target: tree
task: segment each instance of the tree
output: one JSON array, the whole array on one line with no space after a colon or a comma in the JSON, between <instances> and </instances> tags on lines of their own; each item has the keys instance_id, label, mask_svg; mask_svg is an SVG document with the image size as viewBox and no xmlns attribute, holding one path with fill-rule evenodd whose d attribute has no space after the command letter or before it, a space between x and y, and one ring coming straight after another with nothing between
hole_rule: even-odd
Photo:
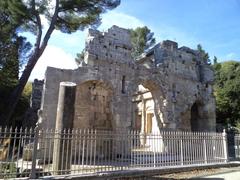
<instances>
[{"instance_id":1,"label":"tree","mask_svg":"<svg viewBox=\"0 0 240 180\"><path fill-rule=\"evenodd\" d=\"M18 26L23 22L22 19L17 19L14 21L11 13L6 7L8 1L1 1L0 4L0 115L6 112L6 105L8 102L8 97L10 93L14 88L18 80L19 75L19 71L28 53L27 53L31 48L31 44L25 40L26 38L17 35ZM15 121L18 120L23 119L24 112L28 108L29 104L29 97L25 94L20 97L20 99L18 103L18 107L15 112L14 116L12 117ZM0 125L4 125L1 119Z\"/></svg>"},{"instance_id":2,"label":"tree","mask_svg":"<svg viewBox=\"0 0 240 180\"><path fill-rule=\"evenodd\" d=\"M76 64L79 66L81 66L83 62L84 58L84 50L82 50L81 53L77 53L75 60Z\"/></svg>"},{"instance_id":3,"label":"tree","mask_svg":"<svg viewBox=\"0 0 240 180\"><path fill-rule=\"evenodd\" d=\"M1 81L0 83L0 87L7 86L14 86L18 80L19 74L19 70L22 66L27 55L27 53L31 48L31 44L25 40L27 39L21 36L17 36L16 34L10 35L12 34L5 34L6 36L4 37L9 37L9 39L5 40L1 39L0 42L0 77ZM0 33L2 33L1 29Z\"/></svg>"},{"instance_id":4,"label":"tree","mask_svg":"<svg viewBox=\"0 0 240 180\"><path fill-rule=\"evenodd\" d=\"M23 21L19 24L22 30L26 31L31 32L36 36L36 40L34 46L28 59L27 63L17 84L9 99L9 103L6 117L3 118L5 122L9 122L12 115L23 90L36 63L43 53L53 32L55 29L59 30L64 33L70 33L74 32L78 30L82 30L90 26L92 27L96 27L100 24L101 20L100 15L108 10L112 9L116 7L120 4L120 0L55 0L53 5L53 1L45 0L7 0L5 1L1 1L0 6L5 6L4 8L8 9L11 14L12 20L13 22L17 22L19 19ZM49 26L45 34L43 34L42 28L42 21L41 16L46 18L49 24Z\"/></svg>"},{"instance_id":5,"label":"tree","mask_svg":"<svg viewBox=\"0 0 240 180\"><path fill-rule=\"evenodd\" d=\"M16 32L19 25L16 25L22 23L21 19L13 21L12 16L10 12L6 7L7 2L5 1L1 1L0 4L0 80L1 78L0 84L0 88L6 86L13 86L13 84L17 82L19 73L19 68L22 64L24 60L24 58L27 52L31 47L30 43L26 42L26 38L22 37L23 36L18 36Z\"/></svg>"},{"instance_id":6,"label":"tree","mask_svg":"<svg viewBox=\"0 0 240 180\"><path fill-rule=\"evenodd\" d=\"M240 122L240 105L239 107L240 101L240 63L235 61L227 61L229 62L218 63L214 64L213 67L215 71L215 77L214 92L216 99L216 110L217 122L227 126L227 124L231 124L233 126L239 126Z\"/></svg>"},{"instance_id":7,"label":"tree","mask_svg":"<svg viewBox=\"0 0 240 180\"><path fill-rule=\"evenodd\" d=\"M211 64L211 60L209 58L209 54L202 48L201 44L198 44L197 47L197 49L201 55L205 64Z\"/></svg>"},{"instance_id":8,"label":"tree","mask_svg":"<svg viewBox=\"0 0 240 180\"><path fill-rule=\"evenodd\" d=\"M213 63L216 64L218 63L218 60L216 56L214 56Z\"/></svg>"},{"instance_id":9,"label":"tree","mask_svg":"<svg viewBox=\"0 0 240 180\"><path fill-rule=\"evenodd\" d=\"M130 30L131 36L131 40L133 47L132 55L135 59L136 58L144 52L144 50L146 50L150 47L154 45L156 42L155 38L154 37L153 38L154 34L148 27L144 26L145 27L137 27L137 28L133 30L133 29Z\"/></svg>"}]
</instances>

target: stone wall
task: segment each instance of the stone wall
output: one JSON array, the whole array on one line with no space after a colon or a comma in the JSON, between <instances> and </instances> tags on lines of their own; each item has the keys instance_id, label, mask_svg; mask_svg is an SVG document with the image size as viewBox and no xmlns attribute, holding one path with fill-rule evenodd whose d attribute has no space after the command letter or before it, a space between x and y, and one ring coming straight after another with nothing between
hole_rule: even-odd
<instances>
[{"instance_id":1,"label":"stone wall","mask_svg":"<svg viewBox=\"0 0 240 180\"><path fill-rule=\"evenodd\" d=\"M134 94L139 93L137 88L141 85L150 91L152 96L152 103L154 103L154 116L157 122L158 128L166 128L184 130L215 130L215 101L212 90L213 80L213 72L210 66L205 63L200 52L191 49L187 47L182 47L178 48L178 43L168 40L158 44L147 52L142 55L139 59L133 60L131 56L131 47L129 31L125 29L114 26L107 31L103 33L96 30L90 30L86 42L84 61L79 69L71 70L67 70L48 67L46 73L43 95L43 99L41 107L43 111L42 127L54 128L55 124L58 95L59 83L63 81L68 81L76 83L77 87L74 125L79 128L105 128L114 130L123 129L132 129L136 120L136 103L132 103Z\"/></svg>"},{"instance_id":2,"label":"stone wall","mask_svg":"<svg viewBox=\"0 0 240 180\"><path fill-rule=\"evenodd\" d=\"M41 106L42 94L44 82L43 80L39 80L35 79L32 83L32 92L30 102L30 106L25 114L24 120L23 123L23 127L35 127L36 124L38 120L38 116L37 113Z\"/></svg>"}]
</instances>

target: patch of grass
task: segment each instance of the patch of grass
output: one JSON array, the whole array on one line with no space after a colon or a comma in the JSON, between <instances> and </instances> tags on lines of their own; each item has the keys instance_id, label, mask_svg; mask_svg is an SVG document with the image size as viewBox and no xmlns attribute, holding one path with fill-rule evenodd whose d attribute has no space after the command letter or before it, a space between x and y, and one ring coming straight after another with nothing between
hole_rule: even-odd
<instances>
[{"instance_id":1,"label":"patch of grass","mask_svg":"<svg viewBox=\"0 0 240 180\"><path fill-rule=\"evenodd\" d=\"M0 178L15 178L18 172L17 169L16 164L13 162L4 162L0 163Z\"/></svg>"}]
</instances>

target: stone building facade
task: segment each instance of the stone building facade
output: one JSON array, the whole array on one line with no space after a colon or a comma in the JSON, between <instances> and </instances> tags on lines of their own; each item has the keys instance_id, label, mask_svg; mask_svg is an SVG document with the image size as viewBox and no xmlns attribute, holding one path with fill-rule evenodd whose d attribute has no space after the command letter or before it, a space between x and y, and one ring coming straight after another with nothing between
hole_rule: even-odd
<instances>
[{"instance_id":1,"label":"stone building facade","mask_svg":"<svg viewBox=\"0 0 240 180\"><path fill-rule=\"evenodd\" d=\"M203 60L203 56L199 51L184 47L178 48L178 44L172 41L166 40L150 49L138 59L134 60L131 55L132 46L130 40L130 34L128 30L114 26L106 32L100 32L96 30L90 30L86 42L85 55L80 67L74 70L67 70L48 67L45 76L42 101L41 107L42 111L42 119L41 126L44 128L55 128L56 112L57 110L59 87L60 82L66 81L73 82L77 84L75 103L75 110L73 128L85 128L104 129L116 131L120 129L134 129L139 130L144 133L159 132L162 128L192 131L215 131L215 100L213 94L213 72L210 66Z\"/></svg>"}]
</instances>

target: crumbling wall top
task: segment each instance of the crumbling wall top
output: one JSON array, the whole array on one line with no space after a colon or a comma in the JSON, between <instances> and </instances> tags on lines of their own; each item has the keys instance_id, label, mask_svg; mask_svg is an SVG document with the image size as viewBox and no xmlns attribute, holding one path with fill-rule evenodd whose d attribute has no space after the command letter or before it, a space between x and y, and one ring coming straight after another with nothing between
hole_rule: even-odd
<instances>
[{"instance_id":1,"label":"crumbling wall top","mask_svg":"<svg viewBox=\"0 0 240 180\"><path fill-rule=\"evenodd\" d=\"M108 60L122 62L132 62L133 60L131 56L131 50L132 48L130 36L130 31L116 26L112 26L107 32L102 32L95 30L89 30L89 34L86 43L86 48L85 50L87 55L88 55L86 59L91 60L92 59L88 57L93 57L95 61L96 60Z\"/></svg>"},{"instance_id":2,"label":"crumbling wall top","mask_svg":"<svg viewBox=\"0 0 240 180\"><path fill-rule=\"evenodd\" d=\"M164 40L166 41L162 41L161 46L163 48L165 48L169 50L176 50L178 47L178 43L170 40Z\"/></svg>"}]
</instances>

